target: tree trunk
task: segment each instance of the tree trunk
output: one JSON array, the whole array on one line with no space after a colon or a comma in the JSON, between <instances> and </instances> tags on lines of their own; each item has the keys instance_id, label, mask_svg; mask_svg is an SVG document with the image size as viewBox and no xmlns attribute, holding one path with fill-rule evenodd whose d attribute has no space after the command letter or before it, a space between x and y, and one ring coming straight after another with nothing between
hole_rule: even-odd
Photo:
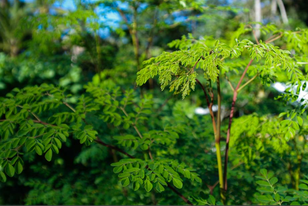
<instances>
[{"instance_id":1,"label":"tree trunk","mask_svg":"<svg viewBox=\"0 0 308 206\"><path fill-rule=\"evenodd\" d=\"M282 0L277 0L277 4L278 4L281 15L282 20L283 24L288 24L288 19L286 11L283 3Z\"/></svg>"},{"instance_id":2,"label":"tree trunk","mask_svg":"<svg viewBox=\"0 0 308 206\"><path fill-rule=\"evenodd\" d=\"M256 22L260 22L262 21L261 2L260 0L255 0L255 20ZM257 24L255 29L257 30L255 32L256 38L260 39L259 38L261 33L260 32L261 25Z\"/></svg>"}]
</instances>

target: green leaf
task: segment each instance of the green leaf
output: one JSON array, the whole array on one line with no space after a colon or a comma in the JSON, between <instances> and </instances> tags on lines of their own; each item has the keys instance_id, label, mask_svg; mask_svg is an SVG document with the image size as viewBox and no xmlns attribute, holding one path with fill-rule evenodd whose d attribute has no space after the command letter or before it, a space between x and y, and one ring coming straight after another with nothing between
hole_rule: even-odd
<instances>
[{"instance_id":1,"label":"green leaf","mask_svg":"<svg viewBox=\"0 0 308 206\"><path fill-rule=\"evenodd\" d=\"M36 145L35 148L35 150L38 155L42 155L43 151L42 153L42 150L39 145Z\"/></svg>"},{"instance_id":2,"label":"green leaf","mask_svg":"<svg viewBox=\"0 0 308 206\"><path fill-rule=\"evenodd\" d=\"M304 184L300 184L299 186L299 190L300 189L308 190L308 186Z\"/></svg>"},{"instance_id":3,"label":"green leaf","mask_svg":"<svg viewBox=\"0 0 308 206\"><path fill-rule=\"evenodd\" d=\"M135 191L137 191L140 187L140 183L139 182L135 182L134 192Z\"/></svg>"},{"instance_id":4,"label":"green leaf","mask_svg":"<svg viewBox=\"0 0 308 206\"><path fill-rule=\"evenodd\" d=\"M87 136L86 135L82 135L81 139L80 140L80 144L82 144L87 140Z\"/></svg>"},{"instance_id":5,"label":"green leaf","mask_svg":"<svg viewBox=\"0 0 308 206\"><path fill-rule=\"evenodd\" d=\"M211 195L210 196L208 200L208 201L210 204L211 205L215 205L216 201L215 197Z\"/></svg>"},{"instance_id":6,"label":"green leaf","mask_svg":"<svg viewBox=\"0 0 308 206\"><path fill-rule=\"evenodd\" d=\"M302 205L298 202L293 202L289 205Z\"/></svg>"},{"instance_id":7,"label":"green leaf","mask_svg":"<svg viewBox=\"0 0 308 206\"><path fill-rule=\"evenodd\" d=\"M300 182L302 182L308 185L308 180L300 180Z\"/></svg>"},{"instance_id":8,"label":"green leaf","mask_svg":"<svg viewBox=\"0 0 308 206\"><path fill-rule=\"evenodd\" d=\"M162 192L166 190L164 188L159 182L157 183L156 184L156 189L158 192Z\"/></svg>"},{"instance_id":9,"label":"green leaf","mask_svg":"<svg viewBox=\"0 0 308 206\"><path fill-rule=\"evenodd\" d=\"M130 173L135 172L141 170L138 168L132 168L128 169L124 172L126 172Z\"/></svg>"},{"instance_id":10,"label":"green leaf","mask_svg":"<svg viewBox=\"0 0 308 206\"><path fill-rule=\"evenodd\" d=\"M43 139L47 139L52 136L55 132L56 131L52 130L50 131L43 136Z\"/></svg>"},{"instance_id":11,"label":"green leaf","mask_svg":"<svg viewBox=\"0 0 308 206\"><path fill-rule=\"evenodd\" d=\"M274 189L271 187L258 187L257 190L264 193L273 193Z\"/></svg>"},{"instance_id":12,"label":"green leaf","mask_svg":"<svg viewBox=\"0 0 308 206\"><path fill-rule=\"evenodd\" d=\"M297 120L299 125L302 126L303 124L303 119L299 116L297 116Z\"/></svg>"},{"instance_id":13,"label":"green leaf","mask_svg":"<svg viewBox=\"0 0 308 206\"><path fill-rule=\"evenodd\" d=\"M290 196L287 196L281 200L285 201L283 202L289 202L294 200L297 199Z\"/></svg>"},{"instance_id":14,"label":"green leaf","mask_svg":"<svg viewBox=\"0 0 308 206\"><path fill-rule=\"evenodd\" d=\"M122 171L123 167L124 166L116 166L118 167L114 167L113 170L114 173L120 173Z\"/></svg>"},{"instance_id":15,"label":"green leaf","mask_svg":"<svg viewBox=\"0 0 308 206\"><path fill-rule=\"evenodd\" d=\"M125 173L120 173L118 176L118 177L123 179L124 178L128 177L132 174L128 173L124 172Z\"/></svg>"},{"instance_id":16,"label":"green leaf","mask_svg":"<svg viewBox=\"0 0 308 206\"><path fill-rule=\"evenodd\" d=\"M17 171L16 170L17 174L19 174L23 171L23 167L20 161L18 161L16 165L18 166L15 166Z\"/></svg>"},{"instance_id":17,"label":"green leaf","mask_svg":"<svg viewBox=\"0 0 308 206\"><path fill-rule=\"evenodd\" d=\"M148 192L150 192L151 191L153 187L152 183L148 180L145 180L144 185L145 190Z\"/></svg>"},{"instance_id":18,"label":"green leaf","mask_svg":"<svg viewBox=\"0 0 308 206\"><path fill-rule=\"evenodd\" d=\"M112 163L111 166L119 166L123 165L123 162L114 162L116 163Z\"/></svg>"},{"instance_id":19,"label":"green leaf","mask_svg":"<svg viewBox=\"0 0 308 206\"><path fill-rule=\"evenodd\" d=\"M129 185L130 183L128 176L127 179L126 177L123 181L122 179L122 186L125 187Z\"/></svg>"},{"instance_id":20,"label":"green leaf","mask_svg":"<svg viewBox=\"0 0 308 206\"><path fill-rule=\"evenodd\" d=\"M58 133L58 135L63 142L66 142L66 136L64 134L60 133Z\"/></svg>"},{"instance_id":21,"label":"green leaf","mask_svg":"<svg viewBox=\"0 0 308 206\"><path fill-rule=\"evenodd\" d=\"M275 197L276 202L280 201L280 195L277 193L276 192Z\"/></svg>"},{"instance_id":22,"label":"green leaf","mask_svg":"<svg viewBox=\"0 0 308 206\"><path fill-rule=\"evenodd\" d=\"M45 157L45 158L47 161L51 161L52 159L52 149L50 149L46 152Z\"/></svg>"},{"instance_id":23,"label":"green leaf","mask_svg":"<svg viewBox=\"0 0 308 206\"><path fill-rule=\"evenodd\" d=\"M266 177L267 175L267 170L265 169L261 169L260 172L262 175Z\"/></svg>"},{"instance_id":24,"label":"green leaf","mask_svg":"<svg viewBox=\"0 0 308 206\"><path fill-rule=\"evenodd\" d=\"M270 187L270 185L267 181L259 180L260 181L256 181L256 183L262 186L266 186Z\"/></svg>"},{"instance_id":25,"label":"green leaf","mask_svg":"<svg viewBox=\"0 0 308 206\"><path fill-rule=\"evenodd\" d=\"M173 184L176 188L181 189L183 186L183 184L181 180L174 178L173 179Z\"/></svg>"},{"instance_id":26,"label":"green leaf","mask_svg":"<svg viewBox=\"0 0 308 206\"><path fill-rule=\"evenodd\" d=\"M59 153L59 150L55 144L53 144L52 147L53 151L57 154Z\"/></svg>"},{"instance_id":27,"label":"green leaf","mask_svg":"<svg viewBox=\"0 0 308 206\"><path fill-rule=\"evenodd\" d=\"M278 182L278 179L276 177L272 177L274 178L270 179L270 184L273 185Z\"/></svg>"},{"instance_id":28,"label":"green leaf","mask_svg":"<svg viewBox=\"0 0 308 206\"><path fill-rule=\"evenodd\" d=\"M27 139L25 143L25 145L27 149L27 151L30 151L35 144L35 140L33 139Z\"/></svg>"},{"instance_id":29,"label":"green leaf","mask_svg":"<svg viewBox=\"0 0 308 206\"><path fill-rule=\"evenodd\" d=\"M61 141L57 138L54 138L54 140L58 148L61 149L62 145Z\"/></svg>"},{"instance_id":30,"label":"green leaf","mask_svg":"<svg viewBox=\"0 0 308 206\"><path fill-rule=\"evenodd\" d=\"M9 162L6 167L6 172L8 176L13 177L15 173L15 169Z\"/></svg>"},{"instance_id":31,"label":"green leaf","mask_svg":"<svg viewBox=\"0 0 308 206\"><path fill-rule=\"evenodd\" d=\"M7 179L5 174L3 173L5 172L0 171L0 173L1 181L6 182Z\"/></svg>"},{"instance_id":32,"label":"green leaf","mask_svg":"<svg viewBox=\"0 0 308 206\"><path fill-rule=\"evenodd\" d=\"M260 201L268 203L269 202L273 202L273 201L272 197L263 195L256 195L256 198Z\"/></svg>"},{"instance_id":33,"label":"green leaf","mask_svg":"<svg viewBox=\"0 0 308 206\"><path fill-rule=\"evenodd\" d=\"M274 172L270 171L269 173L268 171L267 178L270 179L274 176ZM264 179L263 177L262 179Z\"/></svg>"},{"instance_id":34,"label":"green leaf","mask_svg":"<svg viewBox=\"0 0 308 206\"><path fill-rule=\"evenodd\" d=\"M143 179L145 176L144 168L143 170L142 168L139 172L140 177Z\"/></svg>"},{"instance_id":35,"label":"green leaf","mask_svg":"<svg viewBox=\"0 0 308 206\"><path fill-rule=\"evenodd\" d=\"M186 169L185 171L184 169L184 176L189 179L190 179L191 175L190 176L190 171Z\"/></svg>"}]
</instances>

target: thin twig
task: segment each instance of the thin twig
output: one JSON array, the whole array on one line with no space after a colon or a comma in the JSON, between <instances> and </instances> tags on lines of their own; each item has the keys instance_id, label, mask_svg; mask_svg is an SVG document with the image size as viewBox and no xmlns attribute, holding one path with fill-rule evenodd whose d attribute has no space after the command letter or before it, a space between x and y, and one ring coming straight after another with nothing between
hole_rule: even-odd
<instances>
[{"instance_id":1,"label":"thin twig","mask_svg":"<svg viewBox=\"0 0 308 206\"><path fill-rule=\"evenodd\" d=\"M259 45L259 42L257 37L255 33L255 31L251 25L246 25L252 29L253 35L258 45Z\"/></svg>"},{"instance_id":2,"label":"thin twig","mask_svg":"<svg viewBox=\"0 0 308 206\"><path fill-rule=\"evenodd\" d=\"M171 97L168 97L158 109L156 112L156 114L160 113L163 108L173 96L169 96Z\"/></svg>"},{"instance_id":3,"label":"thin twig","mask_svg":"<svg viewBox=\"0 0 308 206\"><path fill-rule=\"evenodd\" d=\"M213 186L209 185L206 186L209 188L211 196L213 193L213 191L219 182L219 180L217 181L216 182Z\"/></svg>"},{"instance_id":4,"label":"thin twig","mask_svg":"<svg viewBox=\"0 0 308 206\"><path fill-rule=\"evenodd\" d=\"M72 107L66 102L63 102L64 106L65 105L75 113L77 111Z\"/></svg>"},{"instance_id":5,"label":"thin twig","mask_svg":"<svg viewBox=\"0 0 308 206\"><path fill-rule=\"evenodd\" d=\"M34 113L29 110L29 111L37 120L37 121L41 122L40 118L34 114Z\"/></svg>"},{"instance_id":6,"label":"thin twig","mask_svg":"<svg viewBox=\"0 0 308 206\"><path fill-rule=\"evenodd\" d=\"M199 58L195 63L194 65L190 71L190 72L194 72L194 70L196 66L202 58Z\"/></svg>"},{"instance_id":7,"label":"thin twig","mask_svg":"<svg viewBox=\"0 0 308 206\"><path fill-rule=\"evenodd\" d=\"M153 157L150 149L149 147L148 151L150 159L153 161Z\"/></svg>"},{"instance_id":8,"label":"thin twig","mask_svg":"<svg viewBox=\"0 0 308 206\"><path fill-rule=\"evenodd\" d=\"M118 148L114 146L107 144L101 140L97 137L97 140L96 138L95 142L104 146L115 150L133 159L136 157L133 157L133 156Z\"/></svg>"},{"instance_id":9,"label":"thin twig","mask_svg":"<svg viewBox=\"0 0 308 206\"><path fill-rule=\"evenodd\" d=\"M185 202L190 205L193 205L191 202L178 191L174 188L168 183L167 183L169 188L175 193L183 199L184 201Z\"/></svg>"},{"instance_id":10,"label":"thin twig","mask_svg":"<svg viewBox=\"0 0 308 206\"><path fill-rule=\"evenodd\" d=\"M241 90L251 82L259 75L257 74L249 80L236 91L239 92Z\"/></svg>"},{"instance_id":11,"label":"thin twig","mask_svg":"<svg viewBox=\"0 0 308 206\"><path fill-rule=\"evenodd\" d=\"M233 93L233 99L230 114L228 127L227 134L226 145L225 154L224 171L224 189L226 192L227 188L227 176L228 158L229 146L231 130L232 121L234 113L235 105L235 103L237 99L238 90L243 80L244 76L245 76L250 65L252 64L253 60L252 58L246 67L236 87L234 92Z\"/></svg>"},{"instance_id":12,"label":"thin twig","mask_svg":"<svg viewBox=\"0 0 308 206\"><path fill-rule=\"evenodd\" d=\"M265 43L269 43L274 41L282 37L282 34L280 34L280 35L274 38L272 38L270 37L267 41L266 39Z\"/></svg>"},{"instance_id":13,"label":"thin twig","mask_svg":"<svg viewBox=\"0 0 308 206\"><path fill-rule=\"evenodd\" d=\"M233 92L234 92L234 88L232 84L227 76L225 76L225 77Z\"/></svg>"},{"instance_id":14,"label":"thin twig","mask_svg":"<svg viewBox=\"0 0 308 206\"><path fill-rule=\"evenodd\" d=\"M138 134L141 139L143 138L143 137L136 126L133 124L133 127ZM123 107L120 107L120 108L127 117L128 117L128 115Z\"/></svg>"}]
</instances>

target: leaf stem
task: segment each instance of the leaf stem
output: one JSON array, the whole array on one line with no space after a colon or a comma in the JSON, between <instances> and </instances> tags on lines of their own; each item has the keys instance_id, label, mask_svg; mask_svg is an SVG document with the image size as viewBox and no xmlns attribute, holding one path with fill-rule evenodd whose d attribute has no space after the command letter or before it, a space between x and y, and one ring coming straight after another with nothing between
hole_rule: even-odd
<instances>
[{"instance_id":1,"label":"leaf stem","mask_svg":"<svg viewBox=\"0 0 308 206\"><path fill-rule=\"evenodd\" d=\"M39 117L29 110L30 113L40 122L42 122Z\"/></svg>"},{"instance_id":2,"label":"leaf stem","mask_svg":"<svg viewBox=\"0 0 308 206\"><path fill-rule=\"evenodd\" d=\"M141 139L143 138L143 137L136 126L135 125L134 123L133 126L133 127ZM120 108L124 114L128 117L128 115L123 107L120 107Z\"/></svg>"},{"instance_id":3,"label":"leaf stem","mask_svg":"<svg viewBox=\"0 0 308 206\"><path fill-rule=\"evenodd\" d=\"M114 146L107 144L101 140L97 137L96 141L95 139L94 141L99 144L104 145L102 146L108 147L121 153L133 159L135 158L135 157L118 148Z\"/></svg>"},{"instance_id":4,"label":"leaf stem","mask_svg":"<svg viewBox=\"0 0 308 206\"><path fill-rule=\"evenodd\" d=\"M232 84L227 76L225 76L227 81L233 92L234 92L234 88Z\"/></svg>"},{"instance_id":5,"label":"leaf stem","mask_svg":"<svg viewBox=\"0 0 308 206\"><path fill-rule=\"evenodd\" d=\"M276 36L272 36L267 40L265 42L265 43L269 43L274 41L282 37L282 33L280 31L280 35L279 35L275 37Z\"/></svg>"},{"instance_id":6,"label":"leaf stem","mask_svg":"<svg viewBox=\"0 0 308 206\"><path fill-rule=\"evenodd\" d=\"M77 111L75 109L66 102L63 102L64 106L65 105L75 113Z\"/></svg>"},{"instance_id":7,"label":"leaf stem","mask_svg":"<svg viewBox=\"0 0 308 206\"><path fill-rule=\"evenodd\" d=\"M257 73L256 75L249 80L237 90L237 92L241 92L239 91L241 90L255 79L258 75Z\"/></svg>"}]
</instances>

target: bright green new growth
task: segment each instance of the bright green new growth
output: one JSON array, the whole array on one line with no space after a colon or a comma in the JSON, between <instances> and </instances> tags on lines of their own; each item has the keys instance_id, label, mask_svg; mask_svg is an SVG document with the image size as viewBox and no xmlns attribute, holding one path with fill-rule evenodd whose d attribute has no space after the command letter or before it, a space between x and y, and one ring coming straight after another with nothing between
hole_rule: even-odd
<instances>
[{"instance_id":1,"label":"bright green new growth","mask_svg":"<svg viewBox=\"0 0 308 206\"><path fill-rule=\"evenodd\" d=\"M253 75L258 74L263 78L273 79L278 73L283 71L288 73L288 78L293 82L297 82L305 78L299 68L301 64L297 58L302 58L302 56L297 57L297 55L291 54L288 50L284 50L267 42L259 42L255 43L246 39L240 40L236 39L229 42L221 42L224 40L215 40L211 37L206 36L198 40L193 38L191 33L187 39L184 35L181 40L175 40L167 45L172 48L180 49L173 52L164 52L157 57L154 57L144 62L144 68L138 72L137 84L142 85L150 79L158 75L162 90L169 85L170 91L174 91L175 94L182 93L183 98L190 93L190 91L195 89L195 80L198 76L200 71L207 80L214 82L220 74L224 75L225 73L234 71L237 72L247 60L252 59L259 65L257 67L251 66L249 73ZM300 40L301 45L307 43L308 30L304 30L299 32L284 32L284 36L286 36L288 41L297 49L303 48L298 45ZM269 25L262 28L262 32L275 34L281 32L272 25ZM235 32L238 36L252 30L242 27ZM235 61L232 59L238 59L241 61Z\"/></svg>"}]
</instances>

